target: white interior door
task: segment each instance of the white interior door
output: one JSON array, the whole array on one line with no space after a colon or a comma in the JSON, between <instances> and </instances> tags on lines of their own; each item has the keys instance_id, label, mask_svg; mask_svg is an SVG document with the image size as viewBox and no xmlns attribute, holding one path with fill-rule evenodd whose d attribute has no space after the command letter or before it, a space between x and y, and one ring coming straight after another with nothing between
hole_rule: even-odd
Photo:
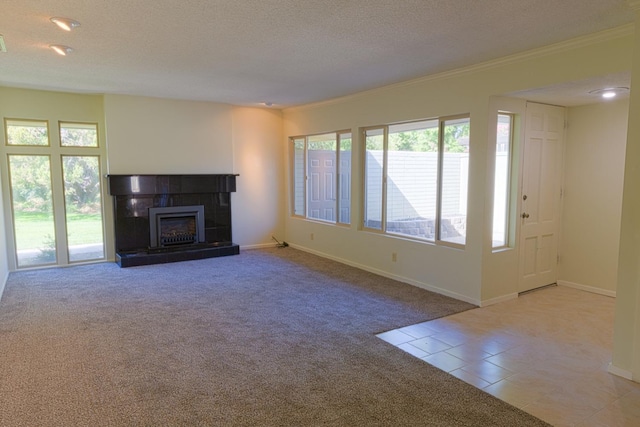
<instances>
[{"instance_id":1,"label":"white interior door","mask_svg":"<svg viewBox=\"0 0 640 427\"><path fill-rule=\"evenodd\" d=\"M519 292L525 291L555 283L557 279L558 234L560 218L560 207L562 175L561 173L565 122L565 108L533 103L527 103L525 123L525 132L520 220L521 219L520 238Z\"/></svg>"}]
</instances>

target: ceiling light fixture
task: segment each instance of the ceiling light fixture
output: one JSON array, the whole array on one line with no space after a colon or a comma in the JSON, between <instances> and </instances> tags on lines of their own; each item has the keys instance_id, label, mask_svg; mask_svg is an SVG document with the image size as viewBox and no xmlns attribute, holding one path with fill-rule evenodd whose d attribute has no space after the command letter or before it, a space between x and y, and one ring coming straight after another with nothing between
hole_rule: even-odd
<instances>
[{"instance_id":1,"label":"ceiling light fixture","mask_svg":"<svg viewBox=\"0 0 640 427\"><path fill-rule=\"evenodd\" d=\"M70 31L80 26L79 22L69 18L55 17L53 17L49 20L60 28L66 31Z\"/></svg>"},{"instance_id":2,"label":"ceiling light fixture","mask_svg":"<svg viewBox=\"0 0 640 427\"><path fill-rule=\"evenodd\" d=\"M57 53L62 56L66 56L74 50L72 48L67 46L61 45L50 45L48 46L52 49Z\"/></svg>"},{"instance_id":3,"label":"ceiling light fixture","mask_svg":"<svg viewBox=\"0 0 640 427\"><path fill-rule=\"evenodd\" d=\"M614 98L619 95L628 93L630 89L627 87L609 87L611 88L598 89L590 91L589 90L589 94L596 95L600 96L605 99L610 99Z\"/></svg>"},{"instance_id":4,"label":"ceiling light fixture","mask_svg":"<svg viewBox=\"0 0 640 427\"><path fill-rule=\"evenodd\" d=\"M273 103L271 102L264 102L263 104L268 107L272 107L273 105Z\"/></svg>"}]
</instances>

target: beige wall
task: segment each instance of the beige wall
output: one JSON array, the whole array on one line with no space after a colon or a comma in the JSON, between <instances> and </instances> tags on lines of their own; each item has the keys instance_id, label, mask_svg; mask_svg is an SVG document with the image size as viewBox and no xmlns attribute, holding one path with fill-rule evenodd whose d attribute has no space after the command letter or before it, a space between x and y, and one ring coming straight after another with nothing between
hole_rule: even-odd
<instances>
[{"instance_id":1,"label":"beige wall","mask_svg":"<svg viewBox=\"0 0 640 427\"><path fill-rule=\"evenodd\" d=\"M563 212L560 239L559 283L615 296L617 272L625 149L627 136L628 99L614 102L604 102L569 109L565 151Z\"/></svg>"},{"instance_id":2,"label":"beige wall","mask_svg":"<svg viewBox=\"0 0 640 427\"><path fill-rule=\"evenodd\" d=\"M640 383L640 271L637 267L640 263L640 192L637 187L640 182L640 120L629 120L625 160L623 196L619 253L617 284L616 312L614 328L614 338L612 372L629 377ZM635 47L633 54L632 85L640 83L640 32L635 33ZM636 118L640 113L640 91L631 91L629 117ZM636 29L640 24L640 5L636 5Z\"/></svg>"},{"instance_id":3,"label":"beige wall","mask_svg":"<svg viewBox=\"0 0 640 427\"><path fill-rule=\"evenodd\" d=\"M271 234L283 234L282 215L282 189L284 185L282 134L282 119L280 110L234 107L228 104L114 95L105 95L105 118L107 130L109 174L177 174L192 173L203 174L232 173L240 175L237 180L237 191L232 194L233 240L242 247L251 247L271 243Z\"/></svg>"},{"instance_id":4,"label":"beige wall","mask_svg":"<svg viewBox=\"0 0 640 427\"><path fill-rule=\"evenodd\" d=\"M514 298L517 294L517 284L519 261L516 242L518 242L518 231L519 197L518 193L521 186L521 143L524 139L524 128L522 124L526 111L526 100L501 97L491 97L490 103L488 123L497 123L498 111L508 112L515 115L512 153L511 178L512 191L510 195L510 214L511 224L509 248L502 248L494 251L491 247L493 219L493 201L487 201L484 206L484 232L482 262L482 280L481 299L484 304L494 303L504 299ZM495 146L497 126L489 127L486 163L487 171L493 171L495 163ZM489 191L494 187L494 177L493 173L487 173L485 188Z\"/></svg>"},{"instance_id":5,"label":"beige wall","mask_svg":"<svg viewBox=\"0 0 640 427\"><path fill-rule=\"evenodd\" d=\"M238 174L237 183L237 192L232 195L233 233L233 241L244 247L253 247L273 244L272 235L282 240L284 233L284 179L285 165L282 126L282 114L280 110L238 107L233 109L232 115L234 172Z\"/></svg>"},{"instance_id":6,"label":"beige wall","mask_svg":"<svg viewBox=\"0 0 640 427\"><path fill-rule=\"evenodd\" d=\"M531 52L492 63L416 80L323 103L284 110L284 136L302 135L346 129L354 131L354 170L360 170L362 153L358 129L365 126L432 117L469 113L471 117L471 132L467 242L465 251L387 236L359 230L357 221L361 217L362 185L360 174L353 176L352 196L352 217L355 223L348 227L334 226L286 216L286 240L299 248L318 253L423 287L475 303L492 302L517 294L517 251L491 252L490 216L492 203L492 168L494 152L491 124L499 107L494 101L497 95L629 70L631 65L632 38L628 30L577 43L569 43L539 52ZM397 253L397 263L391 260L391 252Z\"/></svg>"},{"instance_id":7,"label":"beige wall","mask_svg":"<svg viewBox=\"0 0 640 427\"><path fill-rule=\"evenodd\" d=\"M175 174L194 173L208 174L233 173L232 125L232 107L226 104L116 95L104 95L105 119L107 130L109 174Z\"/></svg>"}]
</instances>

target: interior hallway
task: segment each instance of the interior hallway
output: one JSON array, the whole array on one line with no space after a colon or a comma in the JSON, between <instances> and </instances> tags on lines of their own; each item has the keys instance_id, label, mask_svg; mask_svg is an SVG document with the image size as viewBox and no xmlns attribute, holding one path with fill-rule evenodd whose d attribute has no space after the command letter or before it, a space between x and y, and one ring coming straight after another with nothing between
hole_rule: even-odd
<instances>
[{"instance_id":1,"label":"interior hallway","mask_svg":"<svg viewBox=\"0 0 640 427\"><path fill-rule=\"evenodd\" d=\"M561 286L554 286L531 292L513 300L382 333L378 337L451 374L555 426L640 426L640 385L606 372L611 358L615 299L609 297Z\"/></svg>"}]
</instances>

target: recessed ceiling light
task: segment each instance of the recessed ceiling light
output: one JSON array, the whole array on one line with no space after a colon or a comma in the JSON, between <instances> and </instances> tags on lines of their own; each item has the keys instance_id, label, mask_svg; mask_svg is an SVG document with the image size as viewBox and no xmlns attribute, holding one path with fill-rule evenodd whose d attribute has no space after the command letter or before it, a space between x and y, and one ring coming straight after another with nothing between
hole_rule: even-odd
<instances>
[{"instance_id":1,"label":"recessed ceiling light","mask_svg":"<svg viewBox=\"0 0 640 427\"><path fill-rule=\"evenodd\" d=\"M609 87L611 88L606 88L589 91L589 94L597 95L603 97L601 98L610 99L616 97L617 95L624 94L629 92L629 87Z\"/></svg>"},{"instance_id":2,"label":"recessed ceiling light","mask_svg":"<svg viewBox=\"0 0 640 427\"><path fill-rule=\"evenodd\" d=\"M70 31L80 26L79 22L69 18L55 17L53 17L49 20L60 28L66 31Z\"/></svg>"},{"instance_id":3,"label":"recessed ceiling light","mask_svg":"<svg viewBox=\"0 0 640 427\"><path fill-rule=\"evenodd\" d=\"M72 48L67 46L61 45L49 45L50 48L60 55L65 56L72 52L73 50Z\"/></svg>"}]
</instances>

